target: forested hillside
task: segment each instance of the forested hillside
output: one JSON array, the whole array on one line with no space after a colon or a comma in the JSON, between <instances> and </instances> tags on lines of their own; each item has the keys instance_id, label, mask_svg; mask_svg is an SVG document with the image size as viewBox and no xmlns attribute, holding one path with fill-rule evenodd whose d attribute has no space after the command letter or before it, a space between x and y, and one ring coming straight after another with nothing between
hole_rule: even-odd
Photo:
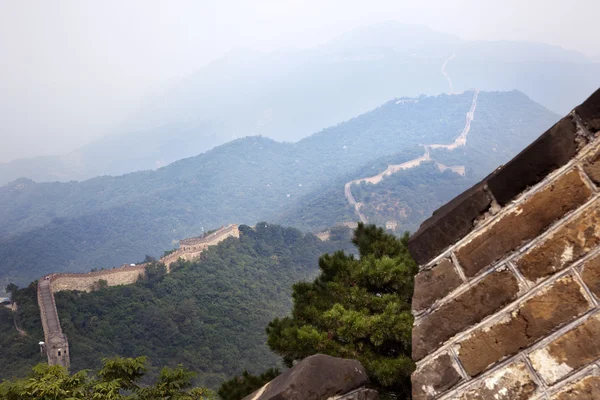
<instances>
[{"instance_id":1,"label":"forested hillside","mask_svg":"<svg viewBox=\"0 0 600 400\"><path fill-rule=\"evenodd\" d=\"M523 103L519 93L492 93L480 92L477 106L465 146L460 146L452 150L440 148L430 150L431 161L424 163L417 167L401 171L386 177L379 184L363 183L352 186L352 192L357 202L362 203L361 211L367 218L369 223L384 225L389 221L395 221L397 225L396 232L413 231L440 206L480 180L500 165L506 162L540 135L556 121L556 117L537 105ZM355 179L373 176L383 171L390 164L398 164L423 155L423 146L408 148L400 153L381 158L360 168L341 178L332 179L320 188L304 196L300 206L289 207L278 217L277 221L306 229L315 229L333 225L345 218L356 217L343 195L345 183ZM448 169L443 171L440 165L464 167L464 176ZM427 142L422 144L447 143L451 142ZM499 95L505 101L497 102Z\"/></svg>"},{"instance_id":2,"label":"forested hillside","mask_svg":"<svg viewBox=\"0 0 600 400\"><path fill-rule=\"evenodd\" d=\"M147 254L158 256L155 251L175 247L178 240L227 223L254 223L260 220L274 220L287 209L306 206L306 196L335 179L349 176L361 165L371 167L379 158L405 151L408 158L419 152L418 144L429 140L440 142L452 141L461 131L473 94L468 92L461 95L445 95L391 101L368 113L317 133L295 144L283 143L260 137L239 139L198 156L180 161L155 171L147 171L115 177L102 177L79 183L36 183L22 179L0 189L0 277L24 284L47 272L72 271L86 271L92 268L110 267L141 260ZM537 110L531 117L526 117L530 124L540 127L553 118L552 114L517 92L492 94L492 103L515 103L513 110ZM335 221L353 220L353 214L344 214L343 208L335 213L342 219Z\"/></svg>"},{"instance_id":3,"label":"forested hillside","mask_svg":"<svg viewBox=\"0 0 600 400\"><path fill-rule=\"evenodd\" d=\"M421 144L451 142L462 132L474 92L460 94L393 100L368 113L317 133L295 144L283 143L260 137L239 139L198 156L180 161L158 170L134 173L117 177L102 177L79 183L36 183L23 179L0 188L0 277L6 283L13 281L23 285L45 273L66 271L81 272L94 268L111 267L142 260L146 255L159 256L156 250L176 247L179 240L228 223L253 224L257 221L268 220L313 231L358 219L344 197L344 184L350 180L374 175L385 169L386 164L408 161L422 154ZM448 153L446 162L464 164L467 168L467 179L445 184L419 176L417 190L396 190L403 197L397 201L385 194L386 203L405 202L410 209L400 231L413 228L443 202L456 195L474 179L489 172L538 136L556 120L557 116L530 100L520 92L505 92L482 93L466 146ZM378 224L387 216L370 219Z\"/></svg>"},{"instance_id":4,"label":"forested hillside","mask_svg":"<svg viewBox=\"0 0 600 400\"><path fill-rule=\"evenodd\" d=\"M68 335L72 367L75 371L84 368L99 369L101 357L117 355L131 357L148 356L152 366L175 366L180 363L198 373L199 382L213 387L229 377L246 370L256 373L277 365L278 358L266 347L265 326L275 317L286 315L291 308L291 287L295 282L313 279L318 270L317 260L322 253L331 253L339 249L352 250L350 229L335 240L324 242L309 234L303 234L296 229L261 223L253 229L241 225L239 240L231 238L207 250L198 262L182 262L172 267L172 272L167 276L159 265L149 266L147 279L132 285L109 287L90 293L60 292L55 295L63 331ZM35 286L17 291L15 297L22 309L19 316L30 336L20 338L14 328L10 310L0 310L2 340L0 348L0 377L20 376L40 360L37 342L42 336L39 311L35 305ZM151 368L151 376L158 371Z\"/></svg>"}]
</instances>

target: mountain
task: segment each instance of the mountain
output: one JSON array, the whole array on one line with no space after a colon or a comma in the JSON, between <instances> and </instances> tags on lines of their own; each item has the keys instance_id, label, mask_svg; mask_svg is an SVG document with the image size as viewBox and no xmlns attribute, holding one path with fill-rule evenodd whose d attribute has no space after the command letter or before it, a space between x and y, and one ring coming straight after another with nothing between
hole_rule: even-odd
<instances>
[{"instance_id":1,"label":"mountain","mask_svg":"<svg viewBox=\"0 0 600 400\"><path fill-rule=\"evenodd\" d=\"M325 242L295 229L260 223L254 229L240 225L240 239L231 238L203 252L200 260L172 265L172 272L167 275L157 266L150 267L146 278L131 285L107 287L91 293L71 292L58 292L55 297L62 329L68 336L72 370L99 369L101 358L115 356L148 356L151 362L150 375L156 376L161 365L174 367L181 363L198 373L199 384L215 387L226 379L245 370L258 373L277 365L278 357L267 349L264 327L274 318L286 315L291 310L291 290L294 283L313 279L318 271L318 256L342 249L352 251L349 229L337 239ZM24 374L40 360L38 341L42 336L35 284L12 294L18 305L18 311L12 315L5 307L0 308L0 359L0 379ZM22 336L14 329L15 323L29 335Z\"/></svg>"},{"instance_id":2,"label":"mountain","mask_svg":"<svg viewBox=\"0 0 600 400\"><path fill-rule=\"evenodd\" d=\"M350 189L355 201L360 204L360 211L367 222L388 227L397 233L416 230L424 219L430 216L436 209L479 181L500 165L504 164L545 130L553 121L547 120L547 125L540 124L540 130L535 132L531 120L545 120L544 113L532 107L517 113L513 108L519 101L518 95L511 96L509 101L489 107L497 93L479 92L465 143L452 149L446 148L450 142L443 146L437 146L429 141L428 151L421 147L381 158L348 176L331 180L318 189L306 195L300 202L302 206L290 207L281 214L277 221L284 224L291 223L303 229L321 229L339 222L344 205L349 204L342 194L347 183L352 182ZM382 178L378 183L364 181L384 171L390 165L410 163L413 159L421 162ZM423 160L424 154L428 155L429 159Z\"/></svg>"},{"instance_id":3,"label":"mountain","mask_svg":"<svg viewBox=\"0 0 600 400\"><path fill-rule=\"evenodd\" d=\"M24 176L39 181L58 181L81 180L102 175L118 175L134 171L153 169L200 153L236 138L258 135L281 141L296 141L326 126L334 125L374 108L391 98L402 96L434 95L445 92L460 92L474 88L492 91L518 89L537 102L562 115L599 86L600 64L579 53L540 43L508 42L473 42L433 31L423 26L390 22L356 29L313 49L285 49L269 53L237 48L185 78L161 94L150 98L120 131L92 143L65 156L20 160L0 165L0 185Z\"/></svg>"},{"instance_id":4,"label":"mountain","mask_svg":"<svg viewBox=\"0 0 600 400\"><path fill-rule=\"evenodd\" d=\"M24 284L48 272L75 271L79 272L142 260L146 254L155 255L157 250L173 248L178 240L231 222L251 224L261 220L276 221L313 231L337 224L357 220L354 211L344 197L344 185L348 181L379 173L389 164L410 160L423 154L421 144L452 143L465 128L465 117L471 106L474 92L466 92L459 95L394 99L367 113L343 123L326 129L296 143L281 143L262 137L249 137L235 140L198 156L182 160L157 170L133 173L117 177L101 177L78 183L37 183L22 179L0 188L0 278ZM488 160L477 173L486 173L518 151L553 123L558 117L520 92L504 92L480 93L471 135L484 135L488 143L497 143L498 157L491 157L483 151L469 154ZM446 196L455 196L463 186L448 185ZM438 207L444 197L429 200L430 207ZM421 215L413 214L413 224L428 215L425 209ZM433 182L425 181L420 184L424 193ZM417 196L409 201L422 202Z\"/></svg>"}]
</instances>

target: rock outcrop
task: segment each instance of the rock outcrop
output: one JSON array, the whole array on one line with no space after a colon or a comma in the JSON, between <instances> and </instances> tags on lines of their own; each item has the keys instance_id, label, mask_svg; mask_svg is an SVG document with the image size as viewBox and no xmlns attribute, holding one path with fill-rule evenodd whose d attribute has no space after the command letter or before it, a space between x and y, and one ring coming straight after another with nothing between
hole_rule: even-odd
<instances>
[{"instance_id":1,"label":"rock outcrop","mask_svg":"<svg viewBox=\"0 0 600 400\"><path fill-rule=\"evenodd\" d=\"M378 396L376 391L362 388L368 381L366 371L358 360L344 359L318 354L306 358L252 394L248 396L243 400L325 400L330 398L350 400L376 400Z\"/></svg>"}]
</instances>

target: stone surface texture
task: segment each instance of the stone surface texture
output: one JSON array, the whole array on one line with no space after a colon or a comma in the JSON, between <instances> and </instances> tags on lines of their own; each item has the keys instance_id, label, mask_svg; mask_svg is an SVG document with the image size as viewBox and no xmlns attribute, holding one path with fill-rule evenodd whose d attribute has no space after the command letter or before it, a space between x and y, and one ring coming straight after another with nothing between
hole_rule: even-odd
<instances>
[{"instance_id":1,"label":"stone surface texture","mask_svg":"<svg viewBox=\"0 0 600 400\"><path fill-rule=\"evenodd\" d=\"M508 269L490 274L463 293L454 298L449 302L441 306L431 314L425 316L419 320L419 324L414 327L412 332L413 360L419 360L432 351L436 349L439 345L465 329L489 315L516 298L519 289L517 279Z\"/></svg>"},{"instance_id":2,"label":"stone surface texture","mask_svg":"<svg viewBox=\"0 0 600 400\"><path fill-rule=\"evenodd\" d=\"M422 269L414 281L413 312L415 319L413 333L413 358L418 366L412 376L414 400L457 399L497 400L510 399L600 399L600 89L508 163L434 213L409 240L409 250Z\"/></svg>"},{"instance_id":3,"label":"stone surface texture","mask_svg":"<svg viewBox=\"0 0 600 400\"><path fill-rule=\"evenodd\" d=\"M360 362L356 360L344 359L318 354L306 358L271 381L254 393L244 398L244 400L321 400L346 394L365 385L369 381L366 372Z\"/></svg>"},{"instance_id":4,"label":"stone surface texture","mask_svg":"<svg viewBox=\"0 0 600 400\"><path fill-rule=\"evenodd\" d=\"M372 389L364 388L360 388L355 390L354 390L349 393L342 395L328 398L328 400L379 400L379 395L377 391Z\"/></svg>"},{"instance_id":5,"label":"stone surface texture","mask_svg":"<svg viewBox=\"0 0 600 400\"><path fill-rule=\"evenodd\" d=\"M595 400L600 399L600 376L588 376L573 384L567 386L550 398L552 400Z\"/></svg>"},{"instance_id":6,"label":"stone surface texture","mask_svg":"<svg viewBox=\"0 0 600 400\"><path fill-rule=\"evenodd\" d=\"M414 389L412 399L415 400L427 400L434 399L440 394L444 392L462 380L458 367L450 354L446 353L441 355L429 363L422 366L412 375L412 385Z\"/></svg>"},{"instance_id":7,"label":"stone surface texture","mask_svg":"<svg viewBox=\"0 0 600 400\"><path fill-rule=\"evenodd\" d=\"M423 289L414 295L412 301L412 309L417 312L427 309L436 301L444 297L463 283L454 265L450 259L444 259L437 265L430 269L422 271L415 277L415 284Z\"/></svg>"}]
</instances>

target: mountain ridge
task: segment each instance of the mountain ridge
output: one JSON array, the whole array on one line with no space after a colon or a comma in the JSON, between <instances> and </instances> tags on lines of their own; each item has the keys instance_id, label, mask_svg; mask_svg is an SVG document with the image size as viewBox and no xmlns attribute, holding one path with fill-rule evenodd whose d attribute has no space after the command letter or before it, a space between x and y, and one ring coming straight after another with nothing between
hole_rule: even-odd
<instances>
[{"instance_id":1,"label":"mountain ridge","mask_svg":"<svg viewBox=\"0 0 600 400\"><path fill-rule=\"evenodd\" d=\"M280 143L261 136L239 139L198 156L182 160L155 171L138 172L116 177L95 178L84 182L31 184L28 180L0 188L0 218L4 223L0 228L0 277L21 282L35 278L44 272L86 271L93 267L109 267L140 260L157 248L169 249L181 238L234 221L251 225L262 219L313 231L356 219L344 197L344 184L350 180L377 174L391 164L399 164L423 154L419 143L451 143L464 128L465 114L471 105L472 91L464 94L417 98L415 102L392 100L372 111L345 123L326 129L299 143ZM481 92L472 143L488 146L491 138L504 131L504 142L496 144L503 157L490 157L467 145L472 165L482 170L492 169L551 124L556 119L555 115L518 92ZM409 229L433 207L461 186L443 185L445 191L438 196L414 205L416 198L404 199L421 211L413 213L399 227ZM446 179L438 170L421 184L425 189L432 178ZM489 137L477 141L477 131L486 133ZM468 165L466 181L473 178ZM448 166L458 163L439 161Z\"/></svg>"},{"instance_id":2,"label":"mountain ridge","mask_svg":"<svg viewBox=\"0 0 600 400\"><path fill-rule=\"evenodd\" d=\"M120 130L134 133L107 137L65 156L14 162L0 166L0 184L25 176L39 180L80 180L99 175L118 175L136 170L154 169L182 158L193 156L236 137L263 135L279 140L297 140L325 126L330 126L365 112L400 94L414 96L447 92L449 88L441 67L446 63L445 72L452 78L453 90L459 92L475 87L485 90L521 90L534 100L561 114L596 87L600 64L579 53L546 44L504 41L500 42L474 42L453 38L427 29L395 23L387 23L380 26L365 27L312 49L298 49L267 53L238 49L207 65L146 102L145 106Z\"/></svg>"}]
</instances>

